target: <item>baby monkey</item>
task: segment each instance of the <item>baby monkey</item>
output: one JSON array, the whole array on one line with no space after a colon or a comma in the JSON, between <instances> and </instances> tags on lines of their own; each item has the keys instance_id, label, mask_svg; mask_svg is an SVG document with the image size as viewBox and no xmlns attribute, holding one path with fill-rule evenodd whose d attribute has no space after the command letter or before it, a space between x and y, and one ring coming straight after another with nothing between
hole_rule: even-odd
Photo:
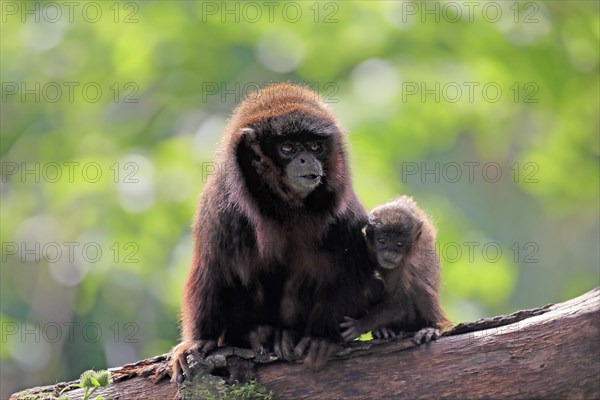
<instances>
[{"instance_id":1,"label":"baby monkey","mask_svg":"<svg viewBox=\"0 0 600 400\"><path fill-rule=\"evenodd\" d=\"M403 196L398 199L377 207L370 213L366 233L367 244L371 256L378 266L377 270L384 282L384 290L381 301L369 311L367 315L359 319L346 318L340 325L343 339L348 342L371 330L374 337L378 339L394 337L404 332L416 332L413 341L417 344L426 343L439 337L441 329L451 325L440 306L439 296L440 274L440 263L435 248L436 230L424 211L420 209L411 197Z\"/></svg>"}]
</instances>

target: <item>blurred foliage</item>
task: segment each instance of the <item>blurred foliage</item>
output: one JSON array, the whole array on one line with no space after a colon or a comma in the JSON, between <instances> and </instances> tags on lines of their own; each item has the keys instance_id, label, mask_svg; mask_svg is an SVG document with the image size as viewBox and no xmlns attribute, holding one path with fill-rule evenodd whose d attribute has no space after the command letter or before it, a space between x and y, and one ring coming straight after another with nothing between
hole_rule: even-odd
<instances>
[{"instance_id":1,"label":"blurred foliage","mask_svg":"<svg viewBox=\"0 0 600 400\"><path fill-rule=\"evenodd\" d=\"M443 266L443 304L455 322L561 301L580 294L599 284L599 45L599 2L436 2L368 1L264 3L179 1L109 2L1 2L1 221L1 398L22 387L72 379L85 369L111 367L166 351L177 342L180 295L191 254L190 224L199 192L214 166L211 161L228 115L244 94L265 83L284 80L309 84L327 100L348 132L355 190L368 209L401 193L412 194L436 221Z\"/></svg>"}]
</instances>

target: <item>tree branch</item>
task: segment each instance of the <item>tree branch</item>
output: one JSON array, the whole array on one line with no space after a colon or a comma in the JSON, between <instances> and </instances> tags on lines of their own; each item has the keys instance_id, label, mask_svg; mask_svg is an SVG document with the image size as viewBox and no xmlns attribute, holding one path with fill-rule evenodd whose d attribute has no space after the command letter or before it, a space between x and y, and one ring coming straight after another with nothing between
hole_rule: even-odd
<instances>
[{"instance_id":1,"label":"tree branch","mask_svg":"<svg viewBox=\"0 0 600 400\"><path fill-rule=\"evenodd\" d=\"M200 382L218 393L224 385L223 378L209 374L209 370L222 370L236 360L251 360L256 366L255 374L261 384L272 391L275 399L339 399L392 398L399 399L465 398L600 398L600 287L587 293L567 302L458 325L435 342L415 348L409 340L358 342L338 353L323 371L316 373L307 370L303 365L278 361L273 357L257 357L249 350L233 348L220 349L207 358L208 366L199 365L193 368L203 372L181 387L180 395L176 386L164 379L156 383L152 379L163 374L168 365L164 355L110 370L115 384L94 393L107 398L157 400L183 398L193 398L195 382ZM68 383L30 389L13 395L10 399L22 399L26 396L50 396L61 391ZM65 392L72 399L83 399L83 390L78 389Z\"/></svg>"}]
</instances>

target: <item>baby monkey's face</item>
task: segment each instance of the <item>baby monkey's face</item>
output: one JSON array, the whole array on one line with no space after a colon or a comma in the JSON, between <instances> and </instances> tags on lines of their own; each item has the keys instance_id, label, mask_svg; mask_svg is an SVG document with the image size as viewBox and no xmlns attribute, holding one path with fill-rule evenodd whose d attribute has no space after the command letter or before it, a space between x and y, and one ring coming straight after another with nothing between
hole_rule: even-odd
<instances>
[{"instance_id":1,"label":"baby monkey's face","mask_svg":"<svg viewBox=\"0 0 600 400\"><path fill-rule=\"evenodd\" d=\"M407 200L401 198L399 201L387 203L374 209L369 216L368 223L365 230L367 242L370 252L377 260L379 267L386 269L392 269L401 266L407 256L408 258L413 246L420 236L422 227L422 223L419 219L417 214L411 209L412 203L407 204Z\"/></svg>"},{"instance_id":2,"label":"baby monkey's face","mask_svg":"<svg viewBox=\"0 0 600 400\"><path fill-rule=\"evenodd\" d=\"M366 231L371 233L368 238L369 247L375 256L380 267L387 269L392 269L400 266L403 258L410 250L412 245L412 236L410 230L397 230L381 229L372 227Z\"/></svg>"}]
</instances>

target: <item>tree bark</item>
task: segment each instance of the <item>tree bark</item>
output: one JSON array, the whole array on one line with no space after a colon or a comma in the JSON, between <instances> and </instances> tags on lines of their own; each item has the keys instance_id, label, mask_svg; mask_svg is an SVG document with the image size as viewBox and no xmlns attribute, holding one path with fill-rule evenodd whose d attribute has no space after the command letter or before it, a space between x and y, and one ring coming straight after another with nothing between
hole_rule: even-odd
<instances>
[{"instance_id":1,"label":"tree bark","mask_svg":"<svg viewBox=\"0 0 600 400\"><path fill-rule=\"evenodd\" d=\"M299 364L275 361L273 357L256 358L250 350L226 348L216 351L212 361L217 367L223 366L233 359L252 360L256 363L256 375L260 384L272 391L274 399L378 399L383 398L406 399L458 398L465 399L517 399L546 398L589 399L600 398L600 287L566 302L465 324L459 324L435 342L417 347L407 340L356 342L336 355L323 371L314 373ZM110 370L115 383L96 392L104 398L156 400L184 398L199 398L190 391L197 381L224 386L222 378L206 373L181 386L179 395L177 386L166 379L154 382L153 378L163 376L168 363L164 355ZM69 384L68 383L30 389L13 395L10 399L24 399L26 395L50 398ZM83 399L83 390L77 389L64 392L71 399Z\"/></svg>"}]
</instances>

